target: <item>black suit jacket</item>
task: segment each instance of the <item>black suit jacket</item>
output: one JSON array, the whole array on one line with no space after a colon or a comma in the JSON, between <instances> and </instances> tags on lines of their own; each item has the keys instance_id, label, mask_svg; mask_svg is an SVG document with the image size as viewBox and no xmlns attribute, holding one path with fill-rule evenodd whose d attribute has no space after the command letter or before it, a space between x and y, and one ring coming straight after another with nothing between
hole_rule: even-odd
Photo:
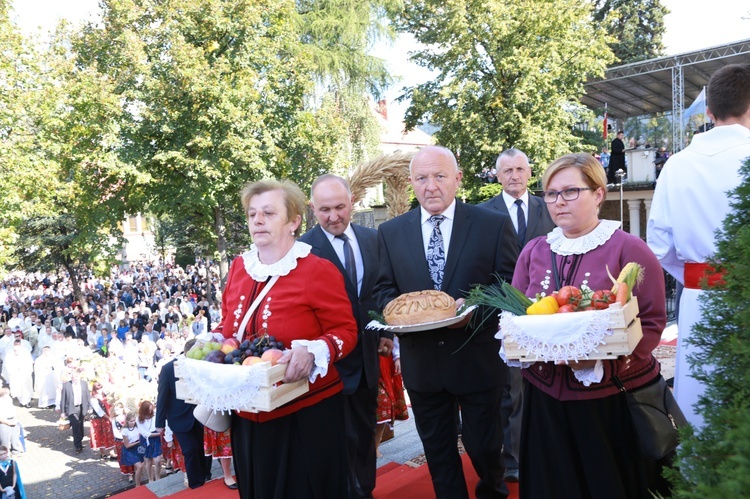
<instances>
[{"instance_id":1,"label":"black suit jacket","mask_svg":"<svg viewBox=\"0 0 750 499\"><path fill-rule=\"evenodd\" d=\"M423 392L435 392L446 390L458 395L486 390L504 382L505 375L504 366L498 354L500 342L494 337L497 332L497 321L493 316L468 340L473 330L471 326L456 329L444 328L428 331L407 333L400 336L402 373L407 388ZM495 273L507 281L511 280L518 253L516 234L509 216L457 201L453 226L441 290L456 298L465 297L473 285L493 283ZM378 232L380 270L375 288L376 299L380 310L391 300L403 293L433 289L422 238L420 209L416 209L380 225Z\"/></svg>"},{"instance_id":2,"label":"black suit jacket","mask_svg":"<svg viewBox=\"0 0 750 499\"><path fill-rule=\"evenodd\" d=\"M185 433L191 430L196 421L193 412L195 405L186 403L182 400L176 398L175 384L176 380L174 369L174 360L163 365L158 378L158 388L155 419L155 427L164 429L166 420L173 432Z\"/></svg>"},{"instance_id":3,"label":"black suit jacket","mask_svg":"<svg viewBox=\"0 0 750 499\"><path fill-rule=\"evenodd\" d=\"M298 239L312 246L312 253L333 263L343 275L347 292L358 327L359 333L357 346L349 355L334 363L344 384L344 394L350 394L355 391L363 374L366 378L367 386L373 388L377 385L379 377L379 363L377 351L379 336L377 331L365 330L365 326L369 323L368 310L378 310L372 291L378 274L377 230L351 224L359 245L364 267L364 273L359 297L345 270L345 269L323 229L317 225Z\"/></svg>"},{"instance_id":4,"label":"black suit jacket","mask_svg":"<svg viewBox=\"0 0 750 499\"><path fill-rule=\"evenodd\" d=\"M537 237L545 235L554 229L555 225L542 198L534 195L529 195L529 208L527 228L526 232L525 239L522 243L522 248L531 240ZM479 205L481 207L495 210L508 215L510 214L501 194Z\"/></svg>"},{"instance_id":5,"label":"black suit jacket","mask_svg":"<svg viewBox=\"0 0 750 499\"><path fill-rule=\"evenodd\" d=\"M60 410L67 416L71 415L78 416L79 414L74 403L74 397L72 381L68 381L62 385L60 404ZM89 412L90 404L90 394L87 383L83 380L79 380L81 387L81 405L82 413L84 416Z\"/></svg>"}]
</instances>

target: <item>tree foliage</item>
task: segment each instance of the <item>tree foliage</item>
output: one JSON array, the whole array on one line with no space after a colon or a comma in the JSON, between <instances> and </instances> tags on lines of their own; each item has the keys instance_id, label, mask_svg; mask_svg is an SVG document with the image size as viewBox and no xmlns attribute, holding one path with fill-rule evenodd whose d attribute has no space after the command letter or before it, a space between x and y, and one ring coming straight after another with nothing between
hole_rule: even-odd
<instances>
[{"instance_id":1,"label":"tree foliage","mask_svg":"<svg viewBox=\"0 0 750 499\"><path fill-rule=\"evenodd\" d=\"M73 215L62 213L53 215L31 217L23 219L17 227L18 243L15 248L14 256L17 268L32 272L47 272L56 273L62 268L68 273L76 300L86 309L86 302L79 284L90 274L92 269L104 258L105 268L109 268L110 261L106 261L106 256L121 247L122 239L111 239L98 231L98 238L86 233L78 225L78 220Z\"/></svg>"},{"instance_id":2,"label":"tree foliage","mask_svg":"<svg viewBox=\"0 0 750 499\"><path fill-rule=\"evenodd\" d=\"M63 227L67 240L64 247L66 269L74 275L76 269L68 269L68 265L85 265L87 257L112 259L119 249L109 244L112 239L116 242L119 235L118 224L128 207L119 187L133 177L132 170L118 160L119 138L118 134L119 102L112 96L110 84L93 73L79 70L73 64L67 25L62 24L46 50L37 50L8 24L6 9L0 19L0 33L10 34L9 55L3 81L9 90L3 97L1 106L7 113L3 118L0 158L7 168L1 180L4 193L0 206L0 213L9 228L7 242L21 248L3 263L10 266L50 260L47 253L54 250L37 243L28 227L44 228L50 234ZM43 240L55 245L55 239Z\"/></svg>"},{"instance_id":3,"label":"tree foliage","mask_svg":"<svg viewBox=\"0 0 750 499\"><path fill-rule=\"evenodd\" d=\"M680 471L670 474L676 485L676 496L690 498L723 497L750 497L750 157L741 169L742 182L733 193L732 210L725 220L718 236L715 262L726 271L724 279L726 283L721 289L705 294L702 304L703 319L694 330L689 342L700 349L690 360L692 375L706 386L705 396L699 402L698 409L706 424L697 434L687 436L678 452Z\"/></svg>"},{"instance_id":4,"label":"tree foliage","mask_svg":"<svg viewBox=\"0 0 750 499\"><path fill-rule=\"evenodd\" d=\"M357 98L347 90L381 86L386 78L382 62L365 53L376 3L345 0L295 2L291 0L185 0L177 4L152 0L103 0L103 23L89 25L74 43L80 69L97 72L105 81L112 81L123 112L120 158L133 165L147 179L135 185L127 194L158 217L167 214L191 225L199 246L216 248L224 277L232 247L227 230L241 214L238 192L245 182L269 176L293 178L305 188L314 176L363 154L364 135L373 131L362 111L362 94ZM337 91L335 100L325 93L328 85ZM345 160L342 150L352 152Z\"/></svg>"},{"instance_id":5,"label":"tree foliage","mask_svg":"<svg viewBox=\"0 0 750 499\"><path fill-rule=\"evenodd\" d=\"M663 37L666 31L664 17L670 12L659 0L595 0L594 21L602 25L613 37L610 46L616 57L615 65L626 64L658 57L663 55L664 50Z\"/></svg>"},{"instance_id":6,"label":"tree foliage","mask_svg":"<svg viewBox=\"0 0 750 499\"><path fill-rule=\"evenodd\" d=\"M585 80L601 75L612 58L604 29L591 23L591 3L579 0L557 0L541 2L537 0L487 1L453 0L449 2L431 0L427 1L405 1L402 9L392 13L393 20L400 31L411 33L425 47L411 55L412 61L438 72L437 77L432 81L406 89L404 98L412 99L405 118L409 129L425 122L438 126L437 141L457 152L468 179L485 167L491 167L499 151L512 146L524 150L535 164L546 164L552 159L577 148L578 140L572 132L581 108L578 104Z\"/></svg>"}]
</instances>

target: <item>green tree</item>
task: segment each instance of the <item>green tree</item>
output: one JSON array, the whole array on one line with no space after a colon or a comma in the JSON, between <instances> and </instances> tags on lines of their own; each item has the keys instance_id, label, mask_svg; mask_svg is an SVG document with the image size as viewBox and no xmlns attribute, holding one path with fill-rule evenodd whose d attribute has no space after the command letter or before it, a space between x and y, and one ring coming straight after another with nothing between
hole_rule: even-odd
<instances>
[{"instance_id":1,"label":"green tree","mask_svg":"<svg viewBox=\"0 0 750 499\"><path fill-rule=\"evenodd\" d=\"M63 269L69 276L76 301L87 311L87 304L80 285L83 280L91 274L91 270L104 258L106 263L107 249L117 249L123 240L113 240L100 232L97 239L79 228L77 219L69 214L62 214L32 217L22 220L17 227L18 240L15 248L14 255L16 268L31 272L47 272L56 273ZM110 266L105 264L105 269Z\"/></svg>"},{"instance_id":2,"label":"green tree","mask_svg":"<svg viewBox=\"0 0 750 499\"><path fill-rule=\"evenodd\" d=\"M615 64L620 65L660 57L664 51L663 37L666 31L664 20L669 11L659 0L594 0L595 8L593 18L595 22L603 26L615 38L609 43L616 57Z\"/></svg>"},{"instance_id":3,"label":"green tree","mask_svg":"<svg viewBox=\"0 0 750 499\"><path fill-rule=\"evenodd\" d=\"M405 1L402 9L391 14L399 31L411 33L425 47L411 56L413 61L437 72L436 78L432 81L406 89L404 97L411 100L405 119L409 129L426 122L440 127L436 134L437 142L456 151L468 181L484 167L491 167L499 151L509 147L516 147L525 151L536 165L545 165L556 156L578 149L579 140L571 132L578 121L577 109L586 79L602 75L612 57L604 30L591 23L591 4L574 0L557 0L541 2L537 0L483 1L456 0L447 2L433 1Z\"/></svg>"},{"instance_id":4,"label":"green tree","mask_svg":"<svg viewBox=\"0 0 750 499\"><path fill-rule=\"evenodd\" d=\"M185 0L178 5L151 0L104 0L102 25L90 25L75 42L81 68L94 69L108 81L117 82L115 92L123 104L121 157L149 178L128 194L157 216L168 214L191 224L200 245L214 244L224 279L233 243L227 228L242 216L238 200L239 189L245 182L267 176L289 177L305 185L313 173L327 170L340 161L341 137L346 133L355 143L360 138L352 131L346 114L334 115L324 100L315 100L324 83L340 87L375 85L383 79L382 63L364 54L370 26L366 21L375 12L370 2L335 1L249 0Z\"/></svg>"},{"instance_id":5,"label":"green tree","mask_svg":"<svg viewBox=\"0 0 750 499\"><path fill-rule=\"evenodd\" d=\"M725 270L724 286L705 295L702 305L703 318L688 341L700 349L690 360L692 375L706 386L705 396L699 401L698 409L706 424L694 435L686 436L678 453L678 465L681 471L673 471L670 475L676 486L675 497L695 498L720 497L750 497L750 157L741 169L742 182L733 193L732 210L725 220L717 239L716 263Z\"/></svg>"},{"instance_id":6,"label":"green tree","mask_svg":"<svg viewBox=\"0 0 750 499\"><path fill-rule=\"evenodd\" d=\"M91 266L90 259L112 261L117 252L120 232L117 225L125 213L126 204L121 187L134 177L132 170L118 160L116 152L119 146L117 123L121 112L119 103L112 93L110 84L93 73L74 67L67 26L63 23L45 51L34 51L31 43L16 33L11 50L19 46L22 57L14 61L5 81L11 90L0 107L8 111L9 125L3 127L3 139L0 143L0 157L8 167L2 179L5 195L0 203L0 214L16 235L9 239L12 246L19 247L12 256L17 260L6 264L27 265L26 269L40 268L50 261L63 265L71 274L75 291L79 293L76 271L71 266ZM54 243L61 233L65 239L55 250L37 242ZM30 234L30 227L46 231L39 235ZM50 257L50 252L62 252L64 258Z\"/></svg>"}]
</instances>

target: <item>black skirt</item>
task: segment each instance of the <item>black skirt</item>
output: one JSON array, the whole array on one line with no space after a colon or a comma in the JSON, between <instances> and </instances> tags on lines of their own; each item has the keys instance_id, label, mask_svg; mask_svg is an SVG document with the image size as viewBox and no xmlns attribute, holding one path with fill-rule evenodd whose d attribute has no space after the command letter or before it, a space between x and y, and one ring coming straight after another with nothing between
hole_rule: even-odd
<instances>
[{"instance_id":1,"label":"black skirt","mask_svg":"<svg viewBox=\"0 0 750 499\"><path fill-rule=\"evenodd\" d=\"M670 491L661 477L662 463L644 459L639 455L637 439L625 397L619 394L600 399L577 401L560 401L546 394L524 379L523 417L521 441L520 485L519 491L521 499L566 498L597 498L616 499L637 498L652 499L650 489L668 497Z\"/></svg>"},{"instance_id":2,"label":"black skirt","mask_svg":"<svg viewBox=\"0 0 750 499\"><path fill-rule=\"evenodd\" d=\"M283 417L262 423L258 423L233 415L231 431L234 466L241 499L347 499L347 468L343 413L343 396L339 393L316 404Z\"/></svg>"}]
</instances>

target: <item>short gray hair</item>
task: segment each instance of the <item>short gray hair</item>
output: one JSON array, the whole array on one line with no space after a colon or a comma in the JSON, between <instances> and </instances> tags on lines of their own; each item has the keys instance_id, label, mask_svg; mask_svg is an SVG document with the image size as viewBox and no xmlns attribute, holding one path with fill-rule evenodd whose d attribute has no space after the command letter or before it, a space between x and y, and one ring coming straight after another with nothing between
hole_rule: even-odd
<instances>
[{"instance_id":1,"label":"short gray hair","mask_svg":"<svg viewBox=\"0 0 750 499\"><path fill-rule=\"evenodd\" d=\"M525 153L518 149L514 148L503 150L496 160L495 166L498 168L500 163L500 160L505 157L511 158L521 156L525 158L527 164L529 164L529 158Z\"/></svg>"}]
</instances>

